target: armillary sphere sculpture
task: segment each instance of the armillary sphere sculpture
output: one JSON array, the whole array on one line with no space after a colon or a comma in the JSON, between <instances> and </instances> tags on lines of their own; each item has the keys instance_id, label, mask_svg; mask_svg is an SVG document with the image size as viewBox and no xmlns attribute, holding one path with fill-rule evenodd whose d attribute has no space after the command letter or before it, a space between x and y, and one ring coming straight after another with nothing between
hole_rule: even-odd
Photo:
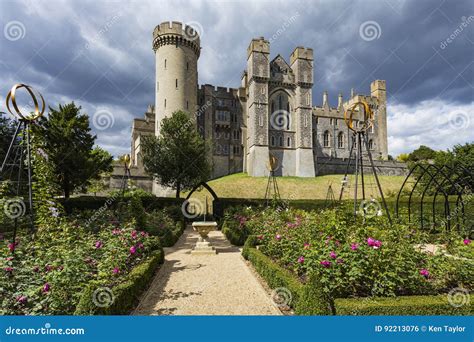
<instances>
[{"instance_id":1,"label":"armillary sphere sculpture","mask_svg":"<svg viewBox=\"0 0 474 342\"><path fill-rule=\"evenodd\" d=\"M382 204L390 223L392 223L391 217L385 200L380 182L378 177L369 146L368 135L369 130L374 126L374 113L366 101L360 101L351 105L344 113L344 121L349 129L353 134L353 138L349 154L348 162L342 184L339 200L342 200L343 193L348 181L347 175L353 159L355 162L355 176L354 199L354 215L361 214L365 217L370 214L379 215L382 213L378 203L374 199L370 201L366 201L366 193L364 175L364 167L363 150L365 149L376 183L382 202ZM358 197L359 179L359 173L361 181L362 202L359 209ZM354 114L359 112L359 116L358 124L355 125Z\"/></svg>"},{"instance_id":2,"label":"armillary sphere sculpture","mask_svg":"<svg viewBox=\"0 0 474 342\"><path fill-rule=\"evenodd\" d=\"M131 159L130 154L125 154L127 155L124 155L121 161L123 162L124 170L124 174L123 174L121 187L122 195L123 195L128 185L128 181L130 180L131 176L131 170L130 172L131 164Z\"/></svg>"},{"instance_id":3,"label":"armillary sphere sculpture","mask_svg":"<svg viewBox=\"0 0 474 342\"><path fill-rule=\"evenodd\" d=\"M13 200L7 200L3 209L7 212L7 216L11 217L14 220L13 245L15 242L18 224L18 219L25 215L28 210L31 226L31 230L34 231L34 215L33 200L32 177L31 149L30 136L30 125L43 115L45 108L45 102L43 96L28 85L19 83L14 85L11 89L6 98L6 106L8 110L18 121L15 131L0 169L0 179L7 179L11 181L14 186L13 194L17 197ZM35 110L29 114L22 113L17 103L17 90L24 89L30 96ZM22 178L22 174L25 170L25 166L27 170L28 207L27 209L24 202L20 197ZM7 178L7 169L10 171ZM13 175L16 168L17 174Z\"/></svg>"},{"instance_id":4,"label":"armillary sphere sculpture","mask_svg":"<svg viewBox=\"0 0 474 342\"><path fill-rule=\"evenodd\" d=\"M281 201L279 190L275 173L280 167L278 158L270 153L269 158L267 165L267 169L269 170L269 175L265 195L266 205L268 205L271 200L277 201L279 205Z\"/></svg>"}]
</instances>

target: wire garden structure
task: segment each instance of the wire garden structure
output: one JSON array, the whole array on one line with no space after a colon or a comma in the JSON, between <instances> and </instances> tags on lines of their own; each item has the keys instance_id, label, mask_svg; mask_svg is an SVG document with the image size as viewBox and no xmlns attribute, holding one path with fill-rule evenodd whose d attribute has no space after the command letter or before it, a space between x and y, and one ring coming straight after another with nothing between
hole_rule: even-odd
<instances>
[{"instance_id":1,"label":"wire garden structure","mask_svg":"<svg viewBox=\"0 0 474 342\"><path fill-rule=\"evenodd\" d=\"M415 210L419 211L419 220L421 229L425 228L428 223L433 229L442 226L447 230L454 228L458 229L463 225L471 234L474 229L474 222L468 222L466 219L466 204L473 199L474 173L459 162L452 165L443 165L439 166L432 163L424 163L418 162L411 168L404 181L398 193L395 208L395 214L397 218L400 216L400 209L402 205L402 195L406 187L413 175L417 175L408 196L407 207L408 222L412 222ZM443 219L439 220L437 201L440 195L443 197L442 203L443 207L441 212ZM414 197L415 192L422 195L417 198ZM450 196L455 199L455 201L450 200ZM431 215L429 210L431 206Z\"/></svg>"},{"instance_id":2,"label":"wire garden structure","mask_svg":"<svg viewBox=\"0 0 474 342\"><path fill-rule=\"evenodd\" d=\"M281 198L277 181L277 176L276 178L275 173L278 169L280 167L278 158L273 155L274 154L269 154L269 160L267 166L269 173L265 194L266 205L269 206L272 201L275 202L279 207L282 203Z\"/></svg>"},{"instance_id":3,"label":"wire garden structure","mask_svg":"<svg viewBox=\"0 0 474 342\"><path fill-rule=\"evenodd\" d=\"M344 120L348 128L352 131L353 143L350 149L349 156L338 200L342 200L344 191L347 187L349 181L348 176L351 164L355 162L355 182L353 198L355 216L359 213L365 217L369 215L380 215L381 213L378 203L375 199L366 200L366 181L364 173L364 160L363 155L365 150L376 184L382 203L385 212L391 225L392 222L391 218L373 160L369 145L367 133L374 125L374 113L368 104L364 101L359 101L350 106L344 113ZM360 125L354 125L354 114L358 113ZM362 194L362 200L359 205L359 186ZM360 186L359 183L359 174L360 176Z\"/></svg>"},{"instance_id":4,"label":"wire garden structure","mask_svg":"<svg viewBox=\"0 0 474 342\"><path fill-rule=\"evenodd\" d=\"M8 110L18 121L14 134L0 168L0 180L9 180L13 186L8 195L14 198L5 201L3 209L9 218L13 219L14 225L12 243L15 244L18 225L18 220L28 212L29 222L30 228L33 233L35 229L34 222L33 191L32 182L33 172L31 158L30 126L43 115L45 108L45 102L43 96L29 85L19 83L13 86L8 94L6 98L6 106ZM18 89L25 89L31 98L31 102L34 106L34 111L27 115L23 114L18 107L16 95ZM27 206L22 198L28 197ZM23 179L26 175L26 181Z\"/></svg>"},{"instance_id":5,"label":"wire garden structure","mask_svg":"<svg viewBox=\"0 0 474 342\"><path fill-rule=\"evenodd\" d=\"M124 168L124 173L122 177L121 188L121 194L123 198L125 192L128 188L129 187L129 183L131 180L131 170L130 172L131 165L131 161L130 154L125 154L121 160L122 161Z\"/></svg>"}]
</instances>

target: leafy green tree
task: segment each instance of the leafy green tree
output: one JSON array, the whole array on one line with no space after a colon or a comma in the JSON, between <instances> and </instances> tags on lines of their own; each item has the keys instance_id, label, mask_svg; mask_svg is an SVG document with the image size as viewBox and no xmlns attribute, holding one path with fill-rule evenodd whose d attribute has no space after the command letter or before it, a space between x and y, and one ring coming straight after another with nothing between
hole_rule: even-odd
<instances>
[{"instance_id":1,"label":"leafy green tree","mask_svg":"<svg viewBox=\"0 0 474 342\"><path fill-rule=\"evenodd\" d=\"M4 159L11 141L15 132L15 122L8 117L6 113L0 111L0 163L2 163Z\"/></svg>"},{"instance_id":2,"label":"leafy green tree","mask_svg":"<svg viewBox=\"0 0 474 342\"><path fill-rule=\"evenodd\" d=\"M176 197L179 197L181 191L192 189L196 185L202 181L207 181L210 175L211 169L207 153L208 149L205 142L199 134L194 124L185 112L181 111L176 111L168 118L162 120L159 137L151 136L145 136L142 143L143 153L143 160L146 171L154 176L160 184L176 190Z\"/></svg>"},{"instance_id":3,"label":"leafy green tree","mask_svg":"<svg viewBox=\"0 0 474 342\"><path fill-rule=\"evenodd\" d=\"M434 159L436 155L436 151L426 146L422 145L419 148L410 153L408 157L408 161L412 162L425 161L433 160Z\"/></svg>"},{"instance_id":4,"label":"leafy green tree","mask_svg":"<svg viewBox=\"0 0 474 342\"><path fill-rule=\"evenodd\" d=\"M48 162L52 164L56 177L50 180L61 188L65 198L69 198L72 193L77 190L84 190L89 184L91 180L99 178L102 172L108 172L112 171L112 163L113 157L106 151L98 147L94 148L96 136L91 134L91 129L89 123L89 117L85 114L81 114L81 107L76 106L74 102L64 105L59 105L59 109L50 108L49 116L43 116L39 121L38 125L34 125L34 133L43 143L43 147L44 151L47 155Z\"/></svg>"},{"instance_id":5,"label":"leafy green tree","mask_svg":"<svg viewBox=\"0 0 474 342\"><path fill-rule=\"evenodd\" d=\"M407 162L409 158L409 154L405 153L401 153L401 154L397 156L396 160L402 162Z\"/></svg>"}]
</instances>

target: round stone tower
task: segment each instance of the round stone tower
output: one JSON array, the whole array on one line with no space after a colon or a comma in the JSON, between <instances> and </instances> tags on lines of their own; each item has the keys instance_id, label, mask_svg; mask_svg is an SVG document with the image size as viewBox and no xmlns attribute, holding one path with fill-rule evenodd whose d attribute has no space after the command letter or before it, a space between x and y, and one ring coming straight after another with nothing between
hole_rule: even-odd
<instances>
[{"instance_id":1,"label":"round stone tower","mask_svg":"<svg viewBox=\"0 0 474 342\"><path fill-rule=\"evenodd\" d=\"M174 111L181 110L188 112L193 120L196 120L194 114L197 109L197 100L198 78L197 63L200 53L200 40L198 32L190 26L185 26L179 22L164 22L154 28L153 37L153 49L155 53L156 70L155 117L156 126L155 132L158 136L162 119L171 115Z\"/></svg>"}]
</instances>

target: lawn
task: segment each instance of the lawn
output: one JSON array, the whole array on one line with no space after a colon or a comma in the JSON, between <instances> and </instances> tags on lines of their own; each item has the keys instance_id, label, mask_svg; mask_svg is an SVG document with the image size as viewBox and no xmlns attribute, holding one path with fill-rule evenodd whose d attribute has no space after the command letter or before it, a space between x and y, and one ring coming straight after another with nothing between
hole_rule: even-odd
<instances>
[{"instance_id":1,"label":"lawn","mask_svg":"<svg viewBox=\"0 0 474 342\"><path fill-rule=\"evenodd\" d=\"M325 175L312 178L288 177L278 177L277 182L280 192L281 197L287 199L326 199L329 187L331 184L335 198L338 199L341 187L341 182L344 175ZM208 183L219 197L226 198L264 198L268 181L268 177L251 177L244 173L238 173L208 181ZM396 196L404 180L405 176L379 176L383 191L386 196ZM366 196L375 198L379 197L374 177L371 175L366 175L365 180ZM348 199L353 198L355 176L349 175L349 187L345 190L343 198ZM193 194L193 197L200 198L210 195L206 189L200 189ZM190 192L182 194L185 196Z\"/></svg>"}]
</instances>

